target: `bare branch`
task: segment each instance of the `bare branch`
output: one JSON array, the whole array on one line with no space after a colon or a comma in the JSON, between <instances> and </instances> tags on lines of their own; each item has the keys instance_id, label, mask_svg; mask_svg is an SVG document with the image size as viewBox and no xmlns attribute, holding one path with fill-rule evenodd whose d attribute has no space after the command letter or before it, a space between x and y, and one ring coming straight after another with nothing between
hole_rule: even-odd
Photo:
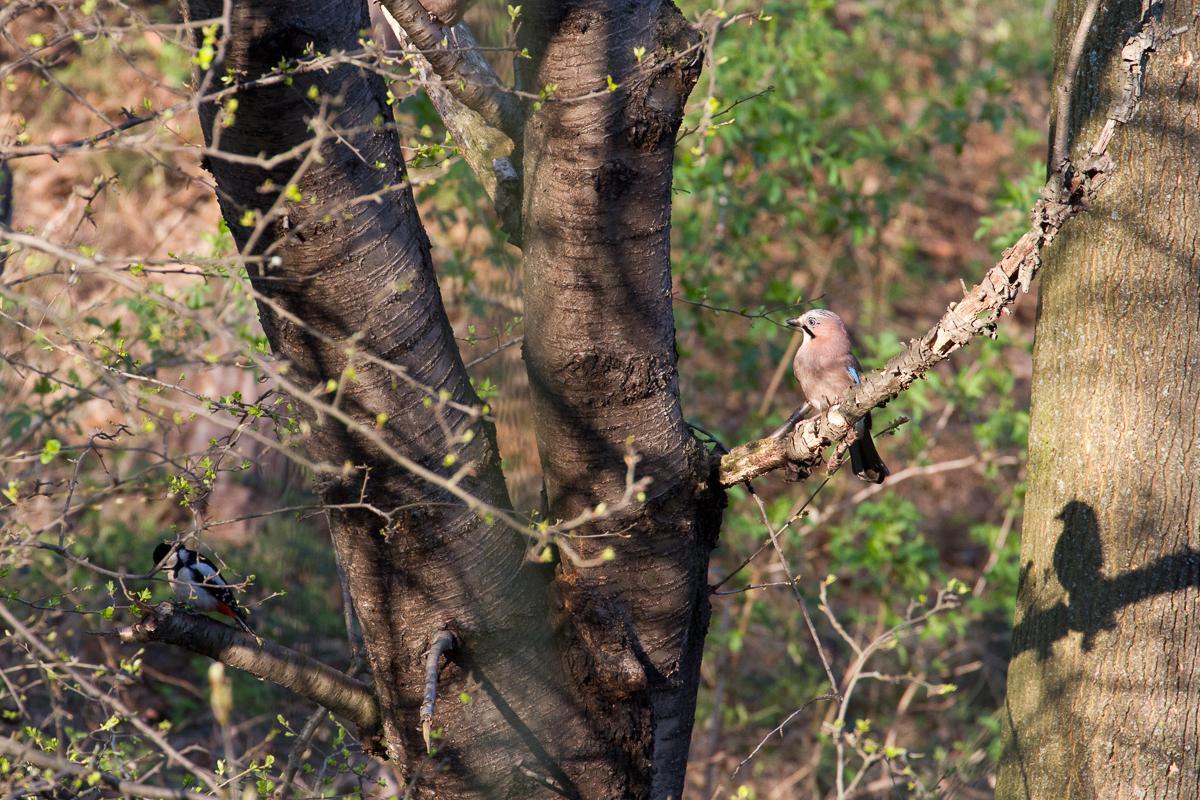
<instances>
[{"instance_id":1,"label":"bare branch","mask_svg":"<svg viewBox=\"0 0 1200 800\"><path fill-rule=\"evenodd\" d=\"M289 800L292 793L296 776L300 769L303 755L328 712L325 708L320 708L311 714L307 720L290 752L286 766L283 780L274 796L278 800Z\"/></svg>"},{"instance_id":2,"label":"bare branch","mask_svg":"<svg viewBox=\"0 0 1200 800\"><path fill-rule=\"evenodd\" d=\"M53 663L73 680L83 692L92 698L110 707L143 736L154 744L170 760L193 775L215 792L220 791L221 781L210 771L199 766L178 750L157 730L148 724L131 708L119 698L102 690L80 671L62 662L59 656L27 626L14 616L5 604L0 603L0 617L12 632L26 641L47 661Z\"/></svg>"},{"instance_id":3,"label":"bare branch","mask_svg":"<svg viewBox=\"0 0 1200 800\"><path fill-rule=\"evenodd\" d=\"M185 611L170 603L163 603L148 610L143 620L119 631L122 642L162 642L190 650L279 685L319 704L354 723L365 740L373 738L380 724L377 702L369 686L329 666L279 644L258 640L253 635L203 616Z\"/></svg>"},{"instance_id":4,"label":"bare branch","mask_svg":"<svg viewBox=\"0 0 1200 800\"><path fill-rule=\"evenodd\" d=\"M1031 227L1001 258L932 328L879 370L870 374L838 403L822 415L798 425L790 436L776 439L768 437L739 446L720 460L720 483L730 487L791 463L808 473L821 462L823 449L844 440L866 413L898 396L937 364L980 335L994 336L998 319L1029 287L1041 265L1041 251L1052 242L1067 220L1088 208L1093 197L1115 165L1106 152L1114 127L1131 119L1140 98L1146 57L1161 43L1178 34L1179 30L1160 30L1152 13L1148 12L1140 28L1127 40L1121 55L1128 74L1126 90L1109 112L1107 124L1091 148L1087 162L1077 169L1067 158L1058 165L1033 209Z\"/></svg>"},{"instance_id":5,"label":"bare branch","mask_svg":"<svg viewBox=\"0 0 1200 800\"><path fill-rule=\"evenodd\" d=\"M788 579L787 583L796 599L822 665L828 678L833 696L840 701L837 683L833 675L831 666L811 618L805 600L798 587L798 579L792 570L780 543L777 534L788 526L792 520L788 520L778 531L772 524L765 504L748 479L745 486L757 505L761 519L767 531L769 539L777 554L781 565ZM727 452L727 448L711 434L692 424L691 427L707 435L722 452ZM716 595L720 585L727 581L735 573L731 573L716 586L710 587L710 591ZM750 562L748 558L742 566Z\"/></svg>"},{"instance_id":6,"label":"bare branch","mask_svg":"<svg viewBox=\"0 0 1200 800\"><path fill-rule=\"evenodd\" d=\"M782 740L785 727L797 716L804 712L810 706L817 702L825 700L837 700L836 696L832 694L826 694L811 698L800 707L786 717L776 728L772 729L744 759L735 768L731 776L735 777L742 768L757 755L770 739L774 735L778 733Z\"/></svg>"},{"instance_id":7,"label":"bare branch","mask_svg":"<svg viewBox=\"0 0 1200 800\"><path fill-rule=\"evenodd\" d=\"M798 579L789 564L778 538L778 532L770 521L765 504L747 480L746 485L756 503L760 513L760 517L767 530L772 545L776 552L802 616L830 685L833 697L840 702L841 698L837 682L833 675L830 661L825 651L808 610L806 602L798 586Z\"/></svg>"},{"instance_id":8,"label":"bare branch","mask_svg":"<svg viewBox=\"0 0 1200 800\"><path fill-rule=\"evenodd\" d=\"M1053 147L1048 166L1052 173L1059 174L1061 168L1069 158L1069 141L1071 101L1077 76L1079 63L1087 37L1100 4L1100 0L1091 0L1084 10L1072 42L1062 80L1056 88L1056 113L1053 136Z\"/></svg>"}]
</instances>

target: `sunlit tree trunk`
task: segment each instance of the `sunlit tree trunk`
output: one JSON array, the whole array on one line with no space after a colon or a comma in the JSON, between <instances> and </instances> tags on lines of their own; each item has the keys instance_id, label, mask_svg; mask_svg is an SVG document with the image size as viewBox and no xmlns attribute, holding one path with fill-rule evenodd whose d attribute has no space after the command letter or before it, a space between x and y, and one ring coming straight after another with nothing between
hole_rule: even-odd
<instances>
[{"instance_id":1,"label":"sunlit tree trunk","mask_svg":"<svg viewBox=\"0 0 1200 800\"><path fill-rule=\"evenodd\" d=\"M1114 139L1113 156L1120 167L1100 190L1093 209L1065 230L1046 258L1036 334L1028 488L1021 556L1022 571L1004 716L1006 731L997 795L998 799L1200 798L1200 292L1200 190L1200 148L1195 60L1199 42L1194 3L1175 0L1162 7L1162 30L1192 23L1191 31L1162 45L1152 60L1139 113ZM1119 43L1135 29L1143 12L1138 3L1103 3L1087 40L1074 96L1073 155L1082 161L1123 78ZM1058 7L1056 61L1060 79L1086 0L1065 0Z\"/></svg>"}]
</instances>

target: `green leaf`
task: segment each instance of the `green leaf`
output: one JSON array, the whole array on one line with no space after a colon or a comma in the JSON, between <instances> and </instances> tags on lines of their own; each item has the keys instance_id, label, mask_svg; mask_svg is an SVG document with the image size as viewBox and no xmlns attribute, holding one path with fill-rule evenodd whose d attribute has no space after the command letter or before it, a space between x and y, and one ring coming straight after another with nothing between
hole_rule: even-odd
<instances>
[{"instance_id":1,"label":"green leaf","mask_svg":"<svg viewBox=\"0 0 1200 800\"><path fill-rule=\"evenodd\" d=\"M61 450L61 442L57 439L49 439L44 444L40 457L40 462L44 465L48 464L55 459Z\"/></svg>"}]
</instances>

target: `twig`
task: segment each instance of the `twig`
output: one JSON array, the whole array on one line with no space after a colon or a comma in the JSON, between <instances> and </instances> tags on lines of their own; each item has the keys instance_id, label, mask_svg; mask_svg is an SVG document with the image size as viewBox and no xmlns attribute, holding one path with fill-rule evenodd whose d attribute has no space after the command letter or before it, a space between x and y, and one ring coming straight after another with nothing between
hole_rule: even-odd
<instances>
[{"instance_id":1,"label":"twig","mask_svg":"<svg viewBox=\"0 0 1200 800\"><path fill-rule=\"evenodd\" d=\"M808 402L804 402L800 407L795 410L783 424L769 435L770 438L778 438L784 436L794 428L803 418L806 413L810 410L811 406Z\"/></svg>"},{"instance_id":2,"label":"twig","mask_svg":"<svg viewBox=\"0 0 1200 800\"><path fill-rule=\"evenodd\" d=\"M835 780L838 798L845 798L847 790L844 783L845 757L845 722L850 700L858 683L865 675L863 669L868 660L876 653L885 648L898 638L901 633L920 625L939 613L959 607L962 598L955 592L944 590L939 592L932 606L914 616L912 607L906 619L877 637L861 649L856 646L857 657L848 669L844 677L844 687L840 695L837 715L834 722L837 756ZM848 635L842 630L840 634L849 641ZM832 617L831 612L825 612Z\"/></svg>"},{"instance_id":3,"label":"twig","mask_svg":"<svg viewBox=\"0 0 1200 800\"><path fill-rule=\"evenodd\" d=\"M742 768L757 755L771 737L778 733L782 740L784 728L797 716L802 713L811 705L822 700L837 700L836 696L832 694L824 694L810 699L799 708L793 712L763 738L748 756L741 761L733 771L732 776L735 777Z\"/></svg>"},{"instance_id":4,"label":"twig","mask_svg":"<svg viewBox=\"0 0 1200 800\"><path fill-rule=\"evenodd\" d=\"M769 538L753 553L745 559L712 587L714 592L726 583L747 566L771 544ZM788 527L793 522L800 517L815 498L829 482L832 476L826 476L804 503L790 516L784 527Z\"/></svg>"},{"instance_id":5,"label":"twig","mask_svg":"<svg viewBox=\"0 0 1200 800\"><path fill-rule=\"evenodd\" d=\"M63 663L60 657L25 625L12 614L5 604L0 603L0 616L13 632L25 640L46 659L67 674L86 693L100 702L111 706L120 716L160 749L167 758L192 774L215 792L220 793L220 780L209 771L199 766L177 750L156 729L144 722L138 714L117 697L101 691L91 680L77 670Z\"/></svg>"},{"instance_id":6,"label":"twig","mask_svg":"<svg viewBox=\"0 0 1200 800\"><path fill-rule=\"evenodd\" d=\"M741 588L725 591L717 591L715 590L711 593L716 596L725 596L743 593L760 589L782 587L790 586L789 582L779 581L771 582L759 584L751 584Z\"/></svg>"},{"instance_id":7,"label":"twig","mask_svg":"<svg viewBox=\"0 0 1200 800\"><path fill-rule=\"evenodd\" d=\"M804 301L771 308L763 311L751 312L744 309L738 309L713 305L702 301L689 299L674 293L673 300L678 302L712 311L716 313L724 313L731 314L751 320L764 320L780 328L791 330L785 325L774 320L770 315L783 311L790 311L806 305L810 305L812 301Z\"/></svg>"},{"instance_id":8,"label":"twig","mask_svg":"<svg viewBox=\"0 0 1200 800\"><path fill-rule=\"evenodd\" d=\"M6 737L0 737L0 753L13 758L18 762L69 775L91 779L98 777L99 782L126 797L150 800L211 800L211 796L188 790L163 787L123 780L117 776L57 757ZM26 796L24 792L17 792L17 796Z\"/></svg>"},{"instance_id":9,"label":"twig","mask_svg":"<svg viewBox=\"0 0 1200 800\"><path fill-rule=\"evenodd\" d=\"M457 637L452 631L442 630L435 637L426 658L425 691L420 714L422 733L427 752L432 753L432 731L441 659L458 645Z\"/></svg>"},{"instance_id":10,"label":"twig","mask_svg":"<svg viewBox=\"0 0 1200 800\"><path fill-rule=\"evenodd\" d=\"M971 468L978 465L1015 466L1021 463L1020 457L1008 456L987 460L977 455L973 455L930 464L910 466L889 476L885 484L872 484L861 489L844 502L832 508L820 510L819 520L826 520L832 515L852 507L901 482L915 478L926 477L952 471Z\"/></svg>"},{"instance_id":11,"label":"twig","mask_svg":"<svg viewBox=\"0 0 1200 800\"><path fill-rule=\"evenodd\" d=\"M1016 509L1011 505L1006 511L995 542L987 559L972 589L972 595L977 597L981 595L986 585L988 577L1000 558L1013 527L1016 516Z\"/></svg>"},{"instance_id":12,"label":"twig","mask_svg":"<svg viewBox=\"0 0 1200 800\"><path fill-rule=\"evenodd\" d=\"M1091 0L1084 10L1071 45L1062 80L1056 89L1056 116L1052 154L1048 164L1048 169L1051 175L1062 175L1064 166L1069 156L1069 141L1071 102L1077 77L1079 62L1091 27L1100 4L1100 0Z\"/></svg>"},{"instance_id":13,"label":"twig","mask_svg":"<svg viewBox=\"0 0 1200 800\"><path fill-rule=\"evenodd\" d=\"M465 368L469 369L493 357L499 353L515 345L521 344L525 338L522 336L503 343L482 355L475 358L465 364Z\"/></svg>"},{"instance_id":14,"label":"twig","mask_svg":"<svg viewBox=\"0 0 1200 800\"><path fill-rule=\"evenodd\" d=\"M767 529L771 543L776 550L794 596L798 603L821 663L829 680L834 696L838 696L838 688L827 656L821 643L803 597L799 590L796 577L792 573L784 553L778 541L777 533L771 523L765 505L748 479L744 484L756 503L762 520ZM690 427L704 434L722 451L728 452L724 445L709 432L693 423L689 423ZM726 582L763 549L764 545L740 566L710 590L716 595L720 585Z\"/></svg>"},{"instance_id":15,"label":"twig","mask_svg":"<svg viewBox=\"0 0 1200 800\"><path fill-rule=\"evenodd\" d=\"M322 723L329 714L328 710L322 707L314 711L307 720L289 754L283 779L275 794L276 800L288 800L293 790L296 775L300 768L304 752Z\"/></svg>"},{"instance_id":16,"label":"twig","mask_svg":"<svg viewBox=\"0 0 1200 800\"><path fill-rule=\"evenodd\" d=\"M809 612L804 598L799 589L797 578L792 572L777 536L777 532L771 523L764 503L747 480L746 484L759 509L761 518L768 531L771 541L790 585L793 594L801 611L805 623L831 687L834 697L840 701L841 697L837 682L833 675L830 663Z\"/></svg>"}]
</instances>

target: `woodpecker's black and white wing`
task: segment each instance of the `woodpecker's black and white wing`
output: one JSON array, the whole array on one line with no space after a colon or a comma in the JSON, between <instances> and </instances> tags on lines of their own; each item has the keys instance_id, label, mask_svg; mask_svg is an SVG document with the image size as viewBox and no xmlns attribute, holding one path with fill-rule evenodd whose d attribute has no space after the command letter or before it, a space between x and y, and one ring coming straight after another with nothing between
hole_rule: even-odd
<instances>
[{"instance_id":1,"label":"woodpecker's black and white wing","mask_svg":"<svg viewBox=\"0 0 1200 800\"><path fill-rule=\"evenodd\" d=\"M245 620L249 613L239 605L232 589L220 575L217 566L197 551L180 547L171 555L156 549L156 563L161 563L171 581L174 593L181 600L202 611L219 613L232 619L248 632L253 632Z\"/></svg>"}]
</instances>

